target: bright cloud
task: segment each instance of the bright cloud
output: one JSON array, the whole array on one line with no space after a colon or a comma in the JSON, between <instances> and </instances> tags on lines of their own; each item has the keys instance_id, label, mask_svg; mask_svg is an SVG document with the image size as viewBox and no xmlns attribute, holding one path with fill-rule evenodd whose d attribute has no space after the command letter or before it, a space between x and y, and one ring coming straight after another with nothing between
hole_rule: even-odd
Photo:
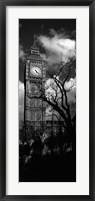
<instances>
[{"instance_id":1,"label":"bright cloud","mask_svg":"<svg viewBox=\"0 0 95 201\"><path fill-rule=\"evenodd\" d=\"M74 78L70 78L70 80L65 82L65 83L64 87L66 91L74 90L76 87L76 78L72 79Z\"/></svg>"},{"instance_id":2,"label":"bright cloud","mask_svg":"<svg viewBox=\"0 0 95 201\"><path fill-rule=\"evenodd\" d=\"M75 40L71 40L70 38L64 38L66 37L55 32L53 37L41 36L38 37L38 39L41 44L46 51L46 55L45 59L47 60L48 64L58 63L62 61L65 63L69 61L73 56L74 58L76 53L75 48Z\"/></svg>"},{"instance_id":3,"label":"bright cloud","mask_svg":"<svg viewBox=\"0 0 95 201\"><path fill-rule=\"evenodd\" d=\"M70 78L70 80L65 82L65 83L64 87L67 92L68 103L71 104L72 103L76 103L76 76L73 80L73 78Z\"/></svg>"}]
</instances>

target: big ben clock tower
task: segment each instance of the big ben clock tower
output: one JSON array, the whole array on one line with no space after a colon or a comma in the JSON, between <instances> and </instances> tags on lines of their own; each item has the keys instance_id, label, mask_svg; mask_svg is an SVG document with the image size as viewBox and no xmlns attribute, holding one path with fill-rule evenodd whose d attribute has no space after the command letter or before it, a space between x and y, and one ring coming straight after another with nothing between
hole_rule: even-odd
<instances>
[{"instance_id":1,"label":"big ben clock tower","mask_svg":"<svg viewBox=\"0 0 95 201\"><path fill-rule=\"evenodd\" d=\"M39 96L40 91L41 87L44 87L44 84L46 80L46 76L45 63L43 59L41 58L39 50L36 44L35 38L34 37L34 42L31 48L31 51L27 58L25 72L25 101L24 120L26 125L28 126L29 124L33 126L34 130L41 130L42 128L42 126L41 126L44 121L45 117L44 102L41 100L36 98L32 98L35 96L35 97Z\"/></svg>"}]
</instances>

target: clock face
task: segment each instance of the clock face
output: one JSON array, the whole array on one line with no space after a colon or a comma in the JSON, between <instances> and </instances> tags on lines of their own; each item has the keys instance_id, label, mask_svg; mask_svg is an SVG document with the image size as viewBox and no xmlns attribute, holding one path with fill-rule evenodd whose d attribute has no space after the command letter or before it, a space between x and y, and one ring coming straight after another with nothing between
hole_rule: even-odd
<instances>
[{"instance_id":1,"label":"clock face","mask_svg":"<svg viewBox=\"0 0 95 201\"><path fill-rule=\"evenodd\" d=\"M41 76L41 69L35 66L36 67L31 67L31 69L30 70L32 75L37 76Z\"/></svg>"}]
</instances>

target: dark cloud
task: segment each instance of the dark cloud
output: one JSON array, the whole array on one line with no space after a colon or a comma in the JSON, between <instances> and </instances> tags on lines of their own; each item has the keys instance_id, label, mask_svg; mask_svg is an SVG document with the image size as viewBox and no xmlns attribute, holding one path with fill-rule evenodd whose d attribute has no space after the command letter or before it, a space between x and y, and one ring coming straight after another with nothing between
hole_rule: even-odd
<instances>
[{"instance_id":1,"label":"dark cloud","mask_svg":"<svg viewBox=\"0 0 95 201\"><path fill-rule=\"evenodd\" d=\"M24 73L26 58L26 54L23 46L20 44L19 47L19 77L20 81L22 81L23 83L24 79Z\"/></svg>"},{"instance_id":2,"label":"dark cloud","mask_svg":"<svg viewBox=\"0 0 95 201\"><path fill-rule=\"evenodd\" d=\"M19 22L19 28L23 27L22 26L21 22L20 24Z\"/></svg>"}]
</instances>

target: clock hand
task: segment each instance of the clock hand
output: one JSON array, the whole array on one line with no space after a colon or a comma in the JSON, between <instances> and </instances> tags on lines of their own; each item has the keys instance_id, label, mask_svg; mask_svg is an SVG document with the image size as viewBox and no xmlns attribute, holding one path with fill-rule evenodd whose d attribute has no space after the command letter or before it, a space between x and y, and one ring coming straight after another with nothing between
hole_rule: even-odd
<instances>
[{"instance_id":1,"label":"clock hand","mask_svg":"<svg viewBox=\"0 0 95 201\"><path fill-rule=\"evenodd\" d=\"M35 71L38 75L38 71L36 70Z\"/></svg>"}]
</instances>

